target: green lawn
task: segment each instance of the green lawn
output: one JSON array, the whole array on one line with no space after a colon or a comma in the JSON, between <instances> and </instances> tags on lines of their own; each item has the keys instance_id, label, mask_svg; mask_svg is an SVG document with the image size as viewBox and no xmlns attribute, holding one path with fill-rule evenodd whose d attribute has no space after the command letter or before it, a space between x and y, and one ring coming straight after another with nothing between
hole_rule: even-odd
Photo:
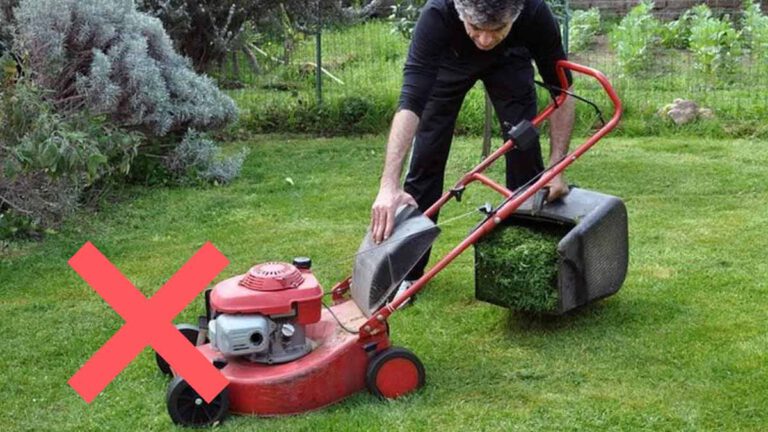
<instances>
[{"instance_id":1,"label":"green lawn","mask_svg":"<svg viewBox=\"0 0 768 432\"><path fill-rule=\"evenodd\" d=\"M758 430L768 425L766 306L768 270L768 243L767 142L710 140L695 138L606 139L571 169L569 179L580 186L624 197L630 213L631 265L625 286L614 298L560 319L539 319L517 315L474 300L471 250L432 281L415 306L392 316L393 341L416 352L427 367L427 386L417 394L386 404L365 393L318 412L276 420L234 416L221 427L225 430L638 430ZM165 411L166 378L156 369L152 352L148 348L89 406L65 382L121 326L122 321L66 264L84 242L91 241L149 296L206 241L211 240L232 262L217 280L239 273L259 262L308 255L326 289L351 270L352 256L365 232L370 205L376 192L384 137L309 139L281 137L256 137L241 178L226 188L130 190L125 200L96 214L83 212L42 243L6 246L0 265L0 333L6 338L0 362L3 388L0 394L0 424L4 430L174 430ZM480 140L461 138L451 157L450 181L478 160ZM446 225L437 252L453 247L481 216L471 216ZM466 213L494 196L471 188L462 204L451 204L443 220ZM191 320L202 310L200 301L185 310L176 322Z\"/></svg>"}]
</instances>

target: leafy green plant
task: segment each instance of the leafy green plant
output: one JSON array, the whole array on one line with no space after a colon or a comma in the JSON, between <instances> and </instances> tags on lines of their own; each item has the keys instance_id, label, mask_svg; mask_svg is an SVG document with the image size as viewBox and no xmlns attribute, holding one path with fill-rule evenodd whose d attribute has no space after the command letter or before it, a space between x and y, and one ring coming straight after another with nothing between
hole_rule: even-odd
<instances>
[{"instance_id":1,"label":"leafy green plant","mask_svg":"<svg viewBox=\"0 0 768 432\"><path fill-rule=\"evenodd\" d=\"M392 22L392 28L391 32L400 34L407 39L411 39L416 23L418 19L423 1L417 0L398 0L391 8L391 13L389 18Z\"/></svg>"},{"instance_id":2,"label":"leafy green plant","mask_svg":"<svg viewBox=\"0 0 768 432\"><path fill-rule=\"evenodd\" d=\"M728 16L721 19L715 18L706 3L692 8L690 46L695 59L695 68L700 71L712 81L725 80L734 76L738 68L738 58L741 54L740 32L735 30L729 21Z\"/></svg>"},{"instance_id":3,"label":"leafy green plant","mask_svg":"<svg viewBox=\"0 0 768 432\"><path fill-rule=\"evenodd\" d=\"M759 3L749 0L745 0L744 5L744 13L742 19L742 36L745 47L749 49L751 55L753 60L765 62L768 55L768 17L762 14Z\"/></svg>"},{"instance_id":4,"label":"leafy green plant","mask_svg":"<svg viewBox=\"0 0 768 432\"><path fill-rule=\"evenodd\" d=\"M578 52L586 50L593 44L595 37L600 29L601 18L600 17L600 12L598 8L592 8L588 10L577 10L573 12L569 27L569 51L574 52Z\"/></svg>"},{"instance_id":5,"label":"leafy green plant","mask_svg":"<svg viewBox=\"0 0 768 432\"><path fill-rule=\"evenodd\" d=\"M66 116L58 113L45 97L46 91L26 82L5 88L0 94L0 119L4 126L0 131L0 138L6 151L4 168L6 177L19 173L41 170L52 176L67 176L84 182L86 187L100 178L115 173L126 174L143 136L136 132L125 132L108 123L104 117L92 116L86 112Z\"/></svg>"},{"instance_id":6,"label":"leafy green plant","mask_svg":"<svg viewBox=\"0 0 768 432\"><path fill-rule=\"evenodd\" d=\"M643 0L624 17L611 33L611 42L616 54L616 59L620 68L625 74L632 75L647 69L651 62L653 48L658 42L661 25L651 12L654 6L653 1Z\"/></svg>"},{"instance_id":7,"label":"leafy green plant","mask_svg":"<svg viewBox=\"0 0 768 432\"><path fill-rule=\"evenodd\" d=\"M671 21L665 24L661 28L661 42L662 46L669 48L684 49L688 48L690 42L691 24L691 18L692 14L690 9L684 12L677 20Z\"/></svg>"},{"instance_id":8,"label":"leafy green plant","mask_svg":"<svg viewBox=\"0 0 768 432\"><path fill-rule=\"evenodd\" d=\"M7 213L4 232L24 232L35 227L45 228L58 222L77 207L87 189L95 192L96 184L127 173L143 139L139 132L127 132L117 128L105 118L82 112L66 116L58 113L45 97L47 93L27 82L12 84L7 80L2 81L7 84L0 92L0 129L0 214Z\"/></svg>"}]
</instances>

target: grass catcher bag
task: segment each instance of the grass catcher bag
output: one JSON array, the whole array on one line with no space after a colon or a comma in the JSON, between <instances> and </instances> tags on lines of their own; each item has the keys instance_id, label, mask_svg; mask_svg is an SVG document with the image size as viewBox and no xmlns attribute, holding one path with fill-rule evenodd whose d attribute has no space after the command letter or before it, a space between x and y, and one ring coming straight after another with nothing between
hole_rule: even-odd
<instances>
[{"instance_id":1,"label":"grass catcher bag","mask_svg":"<svg viewBox=\"0 0 768 432\"><path fill-rule=\"evenodd\" d=\"M515 310L558 315L616 293L624 282L628 265L628 231L626 207L619 198L574 187L570 193L557 202L548 203L539 209L533 208L532 199L523 204L516 213L475 245L475 295L477 299Z\"/></svg>"}]
</instances>

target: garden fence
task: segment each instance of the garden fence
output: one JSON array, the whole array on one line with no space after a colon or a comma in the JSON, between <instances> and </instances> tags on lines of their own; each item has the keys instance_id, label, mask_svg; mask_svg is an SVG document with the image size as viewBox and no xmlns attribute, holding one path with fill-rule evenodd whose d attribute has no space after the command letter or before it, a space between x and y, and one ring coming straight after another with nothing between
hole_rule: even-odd
<instances>
[{"instance_id":1,"label":"garden fence","mask_svg":"<svg viewBox=\"0 0 768 432\"><path fill-rule=\"evenodd\" d=\"M652 115L676 98L691 99L725 119L760 121L768 116L768 59L740 41L718 40L713 44L731 44L728 49L714 52L711 64L703 65L702 52L716 47L703 46L698 54L686 47L661 47L656 34L630 68L619 56L611 31L617 27L629 7L640 2L571 0L571 4L556 4L552 7L560 17L572 60L602 70L615 85L629 112L641 115ZM289 40L262 40L255 38L250 44L258 61L258 70L248 66L241 53L214 75L226 86L232 88L240 106L255 110L267 107L331 104L343 105L340 109L355 110L370 103L394 109L397 103L402 77L402 67L408 50L408 39L395 30L391 19L381 18L354 24L323 23L321 37L310 33L293 32ZM744 10L740 1L709 1L713 20L729 23L735 35L744 36ZM666 28L688 9L682 6L698 2L666 0L656 2L652 14L659 28ZM582 7L600 6L606 11L601 14L599 28L586 42L574 40L581 29L575 19ZM479 84L466 99L459 126L476 122L486 106L482 90ZM623 35L623 44L643 45L635 39L647 37L639 28L632 28ZM591 84L577 82L576 90L589 95L599 95L599 89ZM761 4L764 12L767 5L764 0Z\"/></svg>"}]
</instances>

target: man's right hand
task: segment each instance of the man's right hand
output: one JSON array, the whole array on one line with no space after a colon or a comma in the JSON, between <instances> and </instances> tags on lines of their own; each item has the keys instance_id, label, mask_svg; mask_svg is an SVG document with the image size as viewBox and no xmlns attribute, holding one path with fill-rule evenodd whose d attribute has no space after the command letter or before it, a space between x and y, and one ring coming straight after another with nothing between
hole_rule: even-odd
<instances>
[{"instance_id":1,"label":"man's right hand","mask_svg":"<svg viewBox=\"0 0 768 432\"><path fill-rule=\"evenodd\" d=\"M417 206L415 199L409 194L399 187L392 187L382 186L372 207L371 220L371 230L374 242L378 244L388 239L391 234L394 227L395 215L396 210L402 205L410 205Z\"/></svg>"}]
</instances>

